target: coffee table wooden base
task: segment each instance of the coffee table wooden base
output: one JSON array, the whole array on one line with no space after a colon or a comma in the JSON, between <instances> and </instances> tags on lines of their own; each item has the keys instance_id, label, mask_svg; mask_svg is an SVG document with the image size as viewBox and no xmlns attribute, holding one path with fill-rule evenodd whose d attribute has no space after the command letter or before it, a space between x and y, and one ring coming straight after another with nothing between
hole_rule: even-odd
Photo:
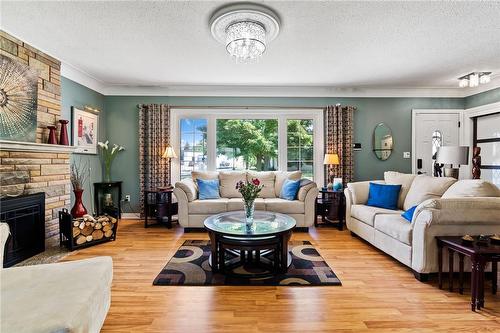
<instances>
[{"instance_id":1,"label":"coffee table wooden base","mask_svg":"<svg viewBox=\"0 0 500 333\"><path fill-rule=\"evenodd\" d=\"M275 236L250 238L246 237L230 237L209 231L209 235L211 243L211 250L210 263L213 272L247 278L261 278L286 273L291 263L291 256L288 250L288 243L291 236L292 230ZM235 269L245 265L253 265L265 270L261 273L235 273ZM236 257L226 261L226 251L236 256Z\"/></svg>"}]
</instances>

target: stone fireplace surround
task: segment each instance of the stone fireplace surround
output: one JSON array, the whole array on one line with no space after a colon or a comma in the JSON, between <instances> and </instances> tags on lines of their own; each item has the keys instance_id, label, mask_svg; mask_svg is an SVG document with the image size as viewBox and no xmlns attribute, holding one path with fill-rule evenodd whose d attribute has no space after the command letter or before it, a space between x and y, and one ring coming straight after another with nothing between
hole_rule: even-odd
<instances>
[{"instance_id":1,"label":"stone fireplace surround","mask_svg":"<svg viewBox=\"0 0 500 333\"><path fill-rule=\"evenodd\" d=\"M58 125L58 121L61 117L61 90L60 61L12 36L0 29L0 54L25 64L36 70L38 74L37 118L36 142L19 142L0 140L0 196L27 194L38 192L45 192L45 232L46 242L48 246L55 244L58 240L58 212L63 208L70 208L70 157L74 148L70 146L51 145L47 144L48 125Z\"/></svg>"}]
</instances>

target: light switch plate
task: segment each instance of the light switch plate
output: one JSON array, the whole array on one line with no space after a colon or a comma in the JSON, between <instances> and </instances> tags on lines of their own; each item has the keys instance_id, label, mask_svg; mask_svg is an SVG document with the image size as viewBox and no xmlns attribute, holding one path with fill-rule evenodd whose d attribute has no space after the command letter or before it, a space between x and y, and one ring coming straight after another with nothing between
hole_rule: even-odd
<instances>
[{"instance_id":1,"label":"light switch plate","mask_svg":"<svg viewBox=\"0 0 500 333\"><path fill-rule=\"evenodd\" d=\"M412 156L411 155L410 152L404 152L403 154L403 158L408 159Z\"/></svg>"}]
</instances>

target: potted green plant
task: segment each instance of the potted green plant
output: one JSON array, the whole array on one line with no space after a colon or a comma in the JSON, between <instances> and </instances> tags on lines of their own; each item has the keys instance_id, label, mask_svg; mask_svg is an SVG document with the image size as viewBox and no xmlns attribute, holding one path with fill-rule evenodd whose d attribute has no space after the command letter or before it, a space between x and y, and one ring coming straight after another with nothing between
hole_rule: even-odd
<instances>
[{"instance_id":1,"label":"potted green plant","mask_svg":"<svg viewBox=\"0 0 500 333\"><path fill-rule=\"evenodd\" d=\"M244 206L246 222L247 228L253 224L255 207L255 200L261 191L263 187L261 184L259 179L255 178L250 181L246 180L245 182L239 181L236 185L236 189L242 194L244 202Z\"/></svg>"}]
</instances>

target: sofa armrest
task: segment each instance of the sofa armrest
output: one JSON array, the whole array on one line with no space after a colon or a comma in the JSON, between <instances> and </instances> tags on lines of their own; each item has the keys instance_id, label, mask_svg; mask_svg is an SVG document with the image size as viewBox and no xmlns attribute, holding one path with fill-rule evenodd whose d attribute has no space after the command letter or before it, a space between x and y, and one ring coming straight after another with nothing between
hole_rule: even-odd
<instances>
[{"instance_id":1,"label":"sofa armrest","mask_svg":"<svg viewBox=\"0 0 500 333\"><path fill-rule=\"evenodd\" d=\"M453 236L469 234L491 234L500 232L500 198L488 197L481 198L475 197L476 198L431 199L424 202L417 207L412 223L413 224L412 237L412 269L420 273L426 273L437 272L438 268L437 255L437 247L436 236Z\"/></svg>"},{"instance_id":2,"label":"sofa armrest","mask_svg":"<svg viewBox=\"0 0 500 333\"><path fill-rule=\"evenodd\" d=\"M194 200L198 197L197 188L194 182L191 178L187 178L180 181L175 184L175 188L178 189L182 190L185 194L187 198L188 202L190 202Z\"/></svg>"},{"instance_id":3,"label":"sofa armrest","mask_svg":"<svg viewBox=\"0 0 500 333\"><path fill-rule=\"evenodd\" d=\"M317 184L314 182L310 182L305 185L300 187L300 188L297 194L297 199L300 201L304 202L309 191L313 190L315 187L317 190Z\"/></svg>"},{"instance_id":4,"label":"sofa armrest","mask_svg":"<svg viewBox=\"0 0 500 333\"><path fill-rule=\"evenodd\" d=\"M309 188L305 196L304 201L304 227L309 227L313 225L314 225L316 218L316 201L319 193L319 189L317 187L315 183L313 183L314 185L313 187Z\"/></svg>"},{"instance_id":5,"label":"sofa armrest","mask_svg":"<svg viewBox=\"0 0 500 333\"><path fill-rule=\"evenodd\" d=\"M369 186L370 182L379 183L386 183L380 180L376 180L374 181L367 181L348 183L347 188L345 192L347 199L348 193L350 197L350 205L361 204L366 204L368 198L369 190Z\"/></svg>"},{"instance_id":6,"label":"sofa armrest","mask_svg":"<svg viewBox=\"0 0 500 333\"><path fill-rule=\"evenodd\" d=\"M469 197L465 198L452 198L430 199L425 201L417 206L412 220L412 224L418 222L428 224L453 225L485 224L495 224L500 226L500 197Z\"/></svg>"}]
</instances>

